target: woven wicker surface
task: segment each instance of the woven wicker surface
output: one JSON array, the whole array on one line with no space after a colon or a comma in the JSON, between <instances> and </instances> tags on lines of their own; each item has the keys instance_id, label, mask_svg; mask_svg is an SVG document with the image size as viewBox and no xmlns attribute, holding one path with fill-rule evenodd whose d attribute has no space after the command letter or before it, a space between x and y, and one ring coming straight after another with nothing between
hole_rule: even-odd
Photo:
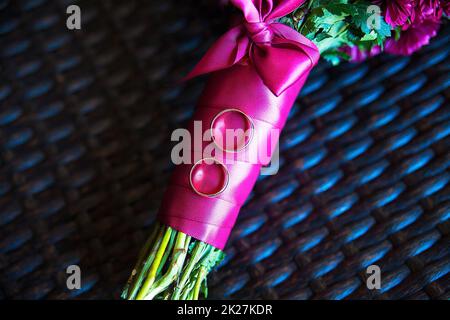
<instances>
[{"instance_id":1,"label":"woven wicker surface","mask_svg":"<svg viewBox=\"0 0 450 320\"><path fill-rule=\"evenodd\" d=\"M170 133L190 118L203 83L201 79L185 84L177 83L219 34L225 30L227 17L212 2L186 1L79 1L82 12L82 31L68 31L65 26L65 8L74 1L0 0L0 298L117 298L153 220L170 172ZM334 69L322 63L312 73L295 106L280 143L282 167L277 175L261 179L241 214L226 251L228 258L210 280L210 295L216 298L344 299L450 298L450 173L450 123L449 28L445 27L431 45L412 57L378 57L360 65L346 64ZM81 266L83 283L81 291L66 290L66 267L72 264ZM366 266L378 264L382 271L382 289L370 291L365 286Z\"/></svg>"}]
</instances>

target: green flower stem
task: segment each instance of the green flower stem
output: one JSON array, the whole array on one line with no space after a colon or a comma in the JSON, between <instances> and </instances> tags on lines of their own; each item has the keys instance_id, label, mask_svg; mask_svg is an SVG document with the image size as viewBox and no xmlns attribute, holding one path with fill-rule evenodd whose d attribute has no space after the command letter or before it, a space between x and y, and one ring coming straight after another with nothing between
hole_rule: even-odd
<instances>
[{"instance_id":1,"label":"green flower stem","mask_svg":"<svg viewBox=\"0 0 450 320\"><path fill-rule=\"evenodd\" d=\"M188 297L192 294L193 294L193 287L194 289L195 282L191 280L185 287L181 296L181 300L192 300Z\"/></svg>"},{"instance_id":2,"label":"green flower stem","mask_svg":"<svg viewBox=\"0 0 450 320\"><path fill-rule=\"evenodd\" d=\"M181 293L192 271L197 263L201 258L204 253L207 246L208 245L202 242L197 242L192 253L192 255L188 263L183 272L183 274L180 281L176 287L175 286L174 292L172 298L172 300L179 300L180 298Z\"/></svg>"},{"instance_id":3,"label":"green flower stem","mask_svg":"<svg viewBox=\"0 0 450 320\"><path fill-rule=\"evenodd\" d=\"M171 236L163 257L157 271L157 278L159 274L160 275L165 265L167 260L169 257L174 245L177 233L177 231L172 229L172 231Z\"/></svg>"},{"instance_id":4,"label":"green flower stem","mask_svg":"<svg viewBox=\"0 0 450 320\"><path fill-rule=\"evenodd\" d=\"M164 226L160 226L158 225L154 228L158 230L158 234L153 244L152 250L150 252L148 257L139 273L134 282L132 286L132 289L128 297L129 300L134 299L138 291L141 286L143 280L152 264L155 255L162 241L162 238L164 230Z\"/></svg>"},{"instance_id":5,"label":"green flower stem","mask_svg":"<svg viewBox=\"0 0 450 320\"><path fill-rule=\"evenodd\" d=\"M161 244L158 249L155 255L155 258L150 268L149 273L137 297L138 300L142 300L146 295L148 291L155 281L156 275L158 269L165 252L166 248L171 236L172 230L170 227L163 227L164 235Z\"/></svg>"},{"instance_id":6,"label":"green flower stem","mask_svg":"<svg viewBox=\"0 0 450 320\"><path fill-rule=\"evenodd\" d=\"M183 266L188 250L191 237L183 233L179 232L177 238L172 257L172 261L168 270L160 279L153 284L145 299L152 300L155 296L159 294L169 287L170 285L176 281Z\"/></svg>"},{"instance_id":7,"label":"green flower stem","mask_svg":"<svg viewBox=\"0 0 450 320\"><path fill-rule=\"evenodd\" d=\"M207 273L207 271L205 267L203 265L201 268L200 266L198 277L197 277L194 289L193 295L193 299L198 300L201 284L203 281Z\"/></svg>"},{"instance_id":8,"label":"green flower stem","mask_svg":"<svg viewBox=\"0 0 450 320\"><path fill-rule=\"evenodd\" d=\"M159 230L160 224L157 222L154 227L152 232L150 236L145 243L144 247L141 250L139 254L138 260L134 267L130 276L127 281L125 288L122 293L121 297L125 299L128 297L128 293L129 289L132 284L134 279L135 279L136 274L142 270L142 265L145 258L147 257L149 248L155 240L155 238Z\"/></svg>"}]
</instances>

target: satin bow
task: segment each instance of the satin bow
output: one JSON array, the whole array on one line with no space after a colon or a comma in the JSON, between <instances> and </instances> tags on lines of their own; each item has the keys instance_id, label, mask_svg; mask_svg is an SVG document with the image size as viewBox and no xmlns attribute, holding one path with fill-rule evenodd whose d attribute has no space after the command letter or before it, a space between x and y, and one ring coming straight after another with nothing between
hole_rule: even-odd
<instances>
[{"instance_id":1,"label":"satin bow","mask_svg":"<svg viewBox=\"0 0 450 320\"><path fill-rule=\"evenodd\" d=\"M276 19L285 16L303 4L306 0L230 0L233 4L243 12L244 22L230 30L218 39L189 74L186 79L227 68L247 60L253 65L265 85L277 96L282 93L299 79L303 75L311 70L316 64L319 58L319 52L315 44L299 33L286 25L276 22Z\"/></svg>"}]
</instances>

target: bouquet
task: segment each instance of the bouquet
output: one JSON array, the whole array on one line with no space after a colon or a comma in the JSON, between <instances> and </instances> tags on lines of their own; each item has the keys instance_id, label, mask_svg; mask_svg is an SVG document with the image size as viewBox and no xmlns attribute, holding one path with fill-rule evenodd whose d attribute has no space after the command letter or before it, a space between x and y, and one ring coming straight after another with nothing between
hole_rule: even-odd
<instances>
[{"instance_id":1,"label":"bouquet","mask_svg":"<svg viewBox=\"0 0 450 320\"><path fill-rule=\"evenodd\" d=\"M194 140L185 144L164 197L155 226L143 248L122 294L124 299L199 299L201 295L207 297L207 276L224 257L223 249L241 208L251 191L263 166L267 165L276 149L279 134L285 123L290 110L309 73L321 57L335 65L344 60L360 61L384 51L392 54L409 55L428 43L431 37L435 36L444 17L449 15L449 2L436 0L302 0L230 0L231 4L241 12L242 20L216 41L187 78L210 74L208 81L188 130L178 133L194 136ZM195 138L199 132L202 139Z\"/></svg>"}]
</instances>

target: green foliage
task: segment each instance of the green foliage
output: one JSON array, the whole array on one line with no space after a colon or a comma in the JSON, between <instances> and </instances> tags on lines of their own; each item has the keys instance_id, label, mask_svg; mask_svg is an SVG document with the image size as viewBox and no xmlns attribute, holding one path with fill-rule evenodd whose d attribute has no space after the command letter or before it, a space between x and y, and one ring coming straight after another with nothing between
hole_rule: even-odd
<instances>
[{"instance_id":1,"label":"green foliage","mask_svg":"<svg viewBox=\"0 0 450 320\"><path fill-rule=\"evenodd\" d=\"M339 51L339 48L346 45L351 46L357 46L362 50L370 50L373 46L378 45L382 46L386 38L391 36L391 28L380 15L379 24L379 28L372 28L374 20L374 12L369 7L372 3L365 0L310 0L290 15L281 19L281 22L290 26L298 31L316 44L320 51L322 57L334 64L338 64L342 60L348 60L349 56Z\"/></svg>"}]
</instances>

